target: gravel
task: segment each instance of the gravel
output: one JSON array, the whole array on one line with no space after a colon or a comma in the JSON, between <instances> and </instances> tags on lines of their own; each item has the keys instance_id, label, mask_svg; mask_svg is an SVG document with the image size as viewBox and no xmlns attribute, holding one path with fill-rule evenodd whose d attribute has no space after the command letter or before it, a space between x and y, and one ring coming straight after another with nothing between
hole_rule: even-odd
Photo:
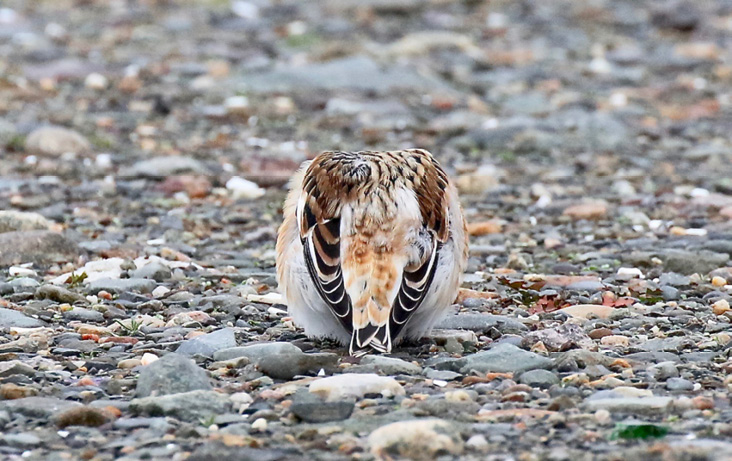
<instances>
[{"instance_id":1,"label":"gravel","mask_svg":"<svg viewBox=\"0 0 732 461\"><path fill-rule=\"evenodd\" d=\"M80 2L62 15L56 2L9 1L0 8L0 409L0 459L314 459L569 459L573 460L656 459L717 460L732 453L732 332L732 144L729 140L730 11L718 2L508 2L338 1ZM292 322L277 292L274 244L287 182L301 164L323 150L384 150L423 146L434 153L458 187L470 234L470 258L454 308L428 337L401 343L389 354L355 358L334 341L309 339ZM622 438L618 429L630 423L669 429L658 439Z\"/></svg>"}]
</instances>

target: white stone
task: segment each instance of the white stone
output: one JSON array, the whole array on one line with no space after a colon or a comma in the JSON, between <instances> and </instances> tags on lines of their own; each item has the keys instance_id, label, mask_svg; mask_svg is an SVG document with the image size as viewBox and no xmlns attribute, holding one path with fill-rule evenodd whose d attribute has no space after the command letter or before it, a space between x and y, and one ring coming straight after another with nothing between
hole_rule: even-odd
<instances>
[{"instance_id":1,"label":"white stone","mask_svg":"<svg viewBox=\"0 0 732 461\"><path fill-rule=\"evenodd\" d=\"M84 83L86 87L91 89L98 90L102 90L106 88L108 84L108 79L104 75L97 73L90 73L85 79Z\"/></svg>"},{"instance_id":2,"label":"white stone","mask_svg":"<svg viewBox=\"0 0 732 461\"><path fill-rule=\"evenodd\" d=\"M242 18L251 20L258 19L260 15L260 11L259 6L253 3L244 1L234 1L231 6L234 14Z\"/></svg>"},{"instance_id":3,"label":"white stone","mask_svg":"<svg viewBox=\"0 0 732 461\"><path fill-rule=\"evenodd\" d=\"M141 360L141 365L146 366L158 360L160 358L154 354L150 353L144 353L140 360Z\"/></svg>"},{"instance_id":4,"label":"white stone","mask_svg":"<svg viewBox=\"0 0 732 461\"><path fill-rule=\"evenodd\" d=\"M243 413L250 405L253 401L251 395L245 392L239 392L230 395L234 410L239 413Z\"/></svg>"},{"instance_id":5,"label":"white stone","mask_svg":"<svg viewBox=\"0 0 732 461\"><path fill-rule=\"evenodd\" d=\"M266 419L262 418L258 418L252 423L251 428L256 431L262 432L267 430L268 424Z\"/></svg>"},{"instance_id":6,"label":"white stone","mask_svg":"<svg viewBox=\"0 0 732 461\"><path fill-rule=\"evenodd\" d=\"M153 297L158 298L160 298L164 296L171 291L170 289L164 286L157 286L152 292Z\"/></svg>"},{"instance_id":7,"label":"white stone","mask_svg":"<svg viewBox=\"0 0 732 461\"><path fill-rule=\"evenodd\" d=\"M244 296L246 301L255 303L268 304L285 304L284 297L280 293L272 292L264 295L252 294L247 294Z\"/></svg>"},{"instance_id":8,"label":"white stone","mask_svg":"<svg viewBox=\"0 0 732 461\"><path fill-rule=\"evenodd\" d=\"M469 448L480 451L486 450L489 446L488 442L485 437L481 434L477 434L472 436L467 440L466 445Z\"/></svg>"},{"instance_id":9,"label":"white stone","mask_svg":"<svg viewBox=\"0 0 732 461\"><path fill-rule=\"evenodd\" d=\"M248 112L249 108L249 99L245 96L233 96L226 99L224 103L225 107L229 113L237 113Z\"/></svg>"},{"instance_id":10,"label":"white stone","mask_svg":"<svg viewBox=\"0 0 732 461\"><path fill-rule=\"evenodd\" d=\"M439 454L449 453L455 455L463 454L464 446L460 434L455 428L454 423L435 418L424 419L395 422L378 428L369 435L368 442L371 452L377 459L391 459L393 454L400 459L406 458L411 459L433 459Z\"/></svg>"},{"instance_id":11,"label":"white stone","mask_svg":"<svg viewBox=\"0 0 732 461\"><path fill-rule=\"evenodd\" d=\"M405 394L403 387L393 378L370 373L366 374L348 373L329 377L317 380L312 382L309 387L309 391L322 397L330 401L335 401L353 397L360 398L367 394L381 394L386 397Z\"/></svg>"},{"instance_id":12,"label":"white stone","mask_svg":"<svg viewBox=\"0 0 732 461\"><path fill-rule=\"evenodd\" d=\"M13 277L18 276L28 277L29 276L35 276L37 275L36 271L26 267L16 266L10 266L8 274Z\"/></svg>"},{"instance_id":13,"label":"white stone","mask_svg":"<svg viewBox=\"0 0 732 461\"><path fill-rule=\"evenodd\" d=\"M626 279L634 278L645 279L644 275L640 269L636 268L620 267L617 272L617 275Z\"/></svg>"},{"instance_id":14,"label":"white stone","mask_svg":"<svg viewBox=\"0 0 732 461\"><path fill-rule=\"evenodd\" d=\"M53 126L45 126L35 130L26 138L25 148L28 153L42 154L46 155L59 156L69 152L76 154L85 153L91 150L91 144L80 134L76 131L61 127Z\"/></svg>"},{"instance_id":15,"label":"white stone","mask_svg":"<svg viewBox=\"0 0 732 461\"><path fill-rule=\"evenodd\" d=\"M265 194L265 190L259 187L256 183L234 175L226 184L226 189L230 191L234 199L244 198L249 199L255 199L261 197Z\"/></svg>"}]
</instances>

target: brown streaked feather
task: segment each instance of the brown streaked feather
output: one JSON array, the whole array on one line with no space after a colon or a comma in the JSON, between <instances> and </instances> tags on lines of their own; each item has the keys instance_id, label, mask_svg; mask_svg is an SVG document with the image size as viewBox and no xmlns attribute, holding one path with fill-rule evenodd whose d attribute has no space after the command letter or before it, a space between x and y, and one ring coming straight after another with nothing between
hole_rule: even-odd
<instances>
[{"instance_id":1,"label":"brown streaked feather","mask_svg":"<svg viewBox=\"0 0 732 461\"><path fill-rule=\"evenodd\" d=\"M381 351L391 351L392 338L396 338L409 318L422 302L432 282L441 244L449 239L448 201L446 193L448 182L447 175L427 151L414 149L388 152L324 152L313 160L304 174L301 204L298 208L299 233L302 240L308 271L321 297L334 312L348 332L352 333L351 352L368 347ZM412 229L422 226L420 233L424 250L418 260L405 260L408 251L407 230L393 228L400 218L397 198L400 190L411 191L416 199L415 223L407 226ZM341 213L345 204L353 209L351 227L343 230L348 235L341 235ZM349 239L349 253L343 253L343 238Z\"/></svg>"}]
</instances>

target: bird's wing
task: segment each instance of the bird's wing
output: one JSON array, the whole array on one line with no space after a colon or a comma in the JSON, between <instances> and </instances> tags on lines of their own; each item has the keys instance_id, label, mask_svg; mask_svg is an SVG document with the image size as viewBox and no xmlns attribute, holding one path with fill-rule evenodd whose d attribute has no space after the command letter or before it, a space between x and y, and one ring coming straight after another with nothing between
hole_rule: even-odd
<instances>
[{"instance_id":1,"label":"bird's wing","mask_svg":"<svg viewBox=\"0 0 732 461\"><path fill-rule=\"evenodd\" d=\"M421 249L419 257L404 268L400 288L391 309L390 335L393 339L397 337L411 316L421 304L432 283L439 258L440 249L449 237L449 220L447 190L448 186L448 179L446 174L430 154L421 150L409 151L407 162L410 171L407 184L411 185L416 197L422 219L422 227L419 232L420 238L413 243Z\"/></svg>"},{"instance_id":2,"label":"bird's wing","mask_svg":"<svg viewBox=\"0 0 732 461\"><path fill-rule=\"evenodd\" d=\"M296 210L300 235L304 251L304 257L310 275L321 296L348 332L352 330L352 307L343 282L340 249L340 202L335 195L341 186L337 181L337 176L332 173L340 166L336 160L326 155L315 159L306 170L303 182L303 190Z\"/></svg>"}]
</instances>

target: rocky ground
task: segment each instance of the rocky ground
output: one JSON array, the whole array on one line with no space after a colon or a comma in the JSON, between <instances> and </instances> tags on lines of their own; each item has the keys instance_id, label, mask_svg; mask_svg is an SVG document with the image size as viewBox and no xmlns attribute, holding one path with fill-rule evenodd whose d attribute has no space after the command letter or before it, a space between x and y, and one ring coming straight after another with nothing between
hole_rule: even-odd
<instances>
[{"instance_id":1,"label":"rocky ground","mask_svg":"<svg viewBox=\"0 0 732 461\"><path fill-rule=\"evenodd\" d=\"M622 460L732 460L732 337L730 301L732 290L732 1L529 1L385 0L33 1L11 0L0 3L0 280L0 459L319 460L361 459ZM471 231L471 259L455 312L428 339L401 347L393 355L353 359L333 343L309 340L290 322L275 290L274 243L287 178L302 161L325 149L390 149L416 146L432 150L458 183Z\"/></svg>"}]
</instances>

